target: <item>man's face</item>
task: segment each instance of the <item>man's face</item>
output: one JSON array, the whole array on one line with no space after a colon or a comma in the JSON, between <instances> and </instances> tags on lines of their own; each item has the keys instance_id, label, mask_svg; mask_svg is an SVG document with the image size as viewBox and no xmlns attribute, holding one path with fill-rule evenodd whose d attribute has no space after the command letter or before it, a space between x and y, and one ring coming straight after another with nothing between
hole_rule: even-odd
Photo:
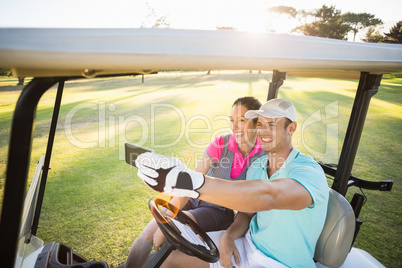
<instances>
[{"instance_id":1,"label":"man's face","mask_svg":"<svg viewBox=\"0 0 402 268\"><path fill-rule=\"evenodd\" d=\"M262 116L259 116L256 127L257 127L257 133L261 144L262 150L268 153L277 153L281 152L284 148L287 149L291 146L291 135L294 132L289 129L293 125L291 124L285 129L286 118L266 118Z\"/></svg>"}]
</instances>

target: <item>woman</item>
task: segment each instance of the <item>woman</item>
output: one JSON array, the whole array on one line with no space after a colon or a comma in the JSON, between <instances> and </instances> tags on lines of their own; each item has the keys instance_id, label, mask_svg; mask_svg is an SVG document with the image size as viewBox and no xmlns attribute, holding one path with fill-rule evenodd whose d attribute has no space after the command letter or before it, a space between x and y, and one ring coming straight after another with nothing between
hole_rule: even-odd
<instances>
[{"instance_id":1,"label":"woman","mask_svg":"<svg viewBox=\"0 0 402 268\"><path fill-rule=\"evenodd\" d=\"M245 119L244 114L249 110L258 110L262 104L258 100L252 97L243 97L238 99L233 103L230 118L230 126L232 134L223 135L216 138L207 148L196 166L195 170L211 176L229 180L245 180L248 168L254 160L265 154L261 149L259 141L256 134L256 119ZM229 209L196 199L174 197L170 202L178 207L191 218L206 232L211 231L224 230L228 228L233 221L234 217L234 212ZM153 247L157 252L166 240L153 219L144 229L132 245L125 267L129 268L142 267Z\"/></svg>"}]
</instances>

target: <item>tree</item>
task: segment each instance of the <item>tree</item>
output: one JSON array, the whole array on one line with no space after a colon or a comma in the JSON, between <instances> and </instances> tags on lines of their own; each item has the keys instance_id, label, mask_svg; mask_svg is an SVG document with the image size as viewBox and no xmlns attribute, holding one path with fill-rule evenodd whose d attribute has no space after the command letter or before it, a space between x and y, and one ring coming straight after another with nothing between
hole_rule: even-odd
<instances>
[{"instance_id":1,"label":"tree","mask_svg":"<svg viewBox=\"0 0 402 268\"><path fill-rule=\"evenodd\" d=\"M347 12L341 16L343 23L349 26L350 30L352 30L354 34L353 41L355 41L356 35L360 30L371 26L376 26L383 23L380 19L374 18L376 17L372 14L366 13L355 13Z\"/></svg>"},{"instance_id":2,"label":"tree","mask_svg":"<svg viewBox=\"0 0 402 268\"><path fill-rule=\"evenodd\" d=\"M148 10L147 19L147 21L142 23L141 27L145 28L146 27L156 28L165 27L169 27L170 25L167 21L167 16L163 16L159 17L156 13L155 9L150 6L148 2L146 2L146 6Z\"/></svg>"},{"instance_id":3,"label":"tree","mask_svg":"<svg viewBox=\"0 0 402 268\"><path fill-rule=\"evenodd\" d=\"M346 39L348 31L354 31L354 41L356 36L356 35L361 29L382 24L382 21L371 14L365 13L353 13L349 12L344 14L333 6L328 6L324 5L320 8L311 10L312 11L300 10L296 10L295 8L286 6L278 6L267 9L268 11L286 15L290 18L294 18L298 19L301 25L293 29L292 32L298 32L305 35L341 39Z\"/></svg>"},{"instance_id":4,"label":"tree","mask_svg":"<svg viewBox=\"0 0 402 268\"><path fill-rule=\"evenodd\" d=\"M18 77L18 81L19 81L17 85L24 85L24 81L25 77Z\"/></svg>"},{"instance_id":5,"label":"tree","mask_svg":"<svg viewBox=\"0 0 402 268\"><path fill-rule=\"evenodd\" d=\"M309 12L304 11L304 16L308 16L313 18L313 22L309 23L299 26L292 30L294 32L299 32L305 35L315 36L338 39L346 39L347 34L350 29L348 25L344 24L344 21L342 20L341 11L336 9L335 6L329 6L324 5L320 8Z\"/></svg>"},{"instance_id":6,"label":"tree","mask_svg":"<svg viewBox=\"0 0 402 268\"><path fill-rule=\"evenodd\" d=\"M367 42L374 43L378 43L383 41L384 37L375 27L370 27L365 35L365 38L362 38L362 41Z\"/></svg>"},{"instance_id":7,"label":"tree","mask_svg":"<svg viewBox=\"0 0 402 268\"><path fill-rule=\"evenodd\" d=\"M399 21L391 28L389 33L384 33L385 35L385 37L383 41L385 43L393 43L402 44L402 21Z\"/></svg>"},{"instance_id":8,"label":"tree","mask_svg":"<svg viewBox=\"0 0 402 268\"><path fill-rule=\"evenodd\" d=\"M298 12L295 8L286 6L278 6L269 8L268 9L269 12L273 12L281 14L285 14L289 16L289 17L296 18L297 14L298 16Z\"/></svg>"},{"instance_id":9,"label":"tree","mask_svg":"<svg viewBox=\"0 0 402 268\"><path fill-rule=\"evenodd\" d=\"M236 32L237 28L228 26L216 26L216 29L219 30L235 30Z\"/></svg>"},{"instance_id":10,"label":"tree","mask_svg":"<svg viewBox=\"0 0 402 268\"><path fill-rule=\"evenodd\" d=\"M11 76L11 70L7 69L4 69L0 68L0 76Z\"/></svg>"}]
</instances>

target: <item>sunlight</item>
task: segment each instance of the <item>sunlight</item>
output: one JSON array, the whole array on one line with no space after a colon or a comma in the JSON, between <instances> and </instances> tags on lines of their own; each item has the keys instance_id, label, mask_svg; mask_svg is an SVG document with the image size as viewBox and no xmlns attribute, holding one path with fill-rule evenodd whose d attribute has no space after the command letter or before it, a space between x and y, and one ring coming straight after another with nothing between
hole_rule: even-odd
<instances>
[{"instance_id":1,"label":"sunlight","mask_svg":"<svg viewBox=\"0 0 402 268\"><path fill-rule=\"evenodd\" d=\"M231 1L225 0L210 2L193 0L191 4L172 2L167 3L154 0L156 13L159 15L166 15L171 28L180 29L197 29L214 30L220 27L233 28L239 31L256 32L266 32L270 22L270 15L267 10L270 5L265 1L258 0L245 2L246 1ZM276 24L272 27L282 27L286 24L286 20L283 20ZM275 28L275 32L281 32L283 31Z\"/></svg>"},{"instance_id":2,"label":"sunlight","mask_svg":"<svg viewBox=\"0 0 402 268\"><path fill-rule=\"evenodd\" d=\"M180 200L176 199L177 202L173 204L168 202L173 198L170 196L164 195L163 193L159 193L153 200L153 202L155 206L151 206L151 212L154 216L155 220L164 223L168 222L175 218L179 211L178 209L180 206L179 201ZM164 212L163 208L167 208L166 212L165 210ZM160 215L163 217L158 217L158 215Z\"/></svg>"},{"instance_id":3,"label":"sunlight","mask_svg":"<svg viewBox=\"0 0 402 268\"><path fill-rule=\"evenodd\" d=\"M240 31L257 32L266 32L266 27L268 19L266 8L266 4L260 1L253 1L244 6L244 4L238 7L235 12L231 13L232 17L232 21L238 26L234 26Z\"/></svg>"},{"instance_id":4,"label":"sunlight","mask_svg":"<svg viewBox=\"0 0 402 268\"><path fill-rule=\"evenodd\" d=\"M266 12L267 21L266 30L267 32L280 33L290 33L292 29L294 29L297 25L297 20L293 18L290 18L286 15L276 14L278 13L272 12Z\"/></svg>"},{"instance_id":5,"label":"sunlight","mask_svg":"<svg viewBox=\"0 0 402 268\"><path fill-rule=\"evenodd\" d=\"M375 14L386 23L398 21L400 17L401 1L391 0L383 0L381 5L376 5L374 1L361 5L359 1L335 0L328 4L326 0L307 0L303 1L289 0L256 0L248 1L240 0L236 1L230 0L193 0L189 1L175 0L151 0L141 1L117 0L111 5L106 1L97 1L95 7L93 2L75 0L63 1L57 1L45 0L33 2L28 0L17 0L13 1L5 1L0 10L0 27L21 27L104 28L138 28L143 26L152 27L158 18L165 17L170 28L179 29L191 29L214 30L218 27L232 27L240 31L259 32L272 32L281 33L286 32L292 27L287 24L295 20L286 17L278 18L274 15L267 12L267 8L281 5L294 7L298 10L304 9L309 10L321 7L323 4L334 5L343 12L366 12ZM31 12L31 10L38 10L38 12ZM390 9L389 5L395 7Z\"/></svg>"}]
</instances>

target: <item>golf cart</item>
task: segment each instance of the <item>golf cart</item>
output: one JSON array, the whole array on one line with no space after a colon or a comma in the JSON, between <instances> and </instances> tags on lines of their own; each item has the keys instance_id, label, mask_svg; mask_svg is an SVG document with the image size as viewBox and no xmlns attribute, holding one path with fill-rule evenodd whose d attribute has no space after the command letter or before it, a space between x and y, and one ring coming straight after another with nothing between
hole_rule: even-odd
<instances>
[{"instance_id":1,"label":"golf cart","mask_svg":"<svg viewBox=\"0 0 402 268\"><path fill-rule=\"evenodd\" d=\"M0 29L0 68L11 68L14 77L35 77L24 89L16 105L11 128L4 194L1 211L0 234L0 260L3 267L51 267L109 267L105 262L88 261L72 249L57 242L45 244L36 236L50 163L54 138L64 83L73 79L130 75L144 75L156 73L160 70L254 70L273 71L272 81L269 86L267 99L277 98L280 87L288 76L347 78L360 78L340 158L336 166L320 163L327 175L335 178L330 186L330 202L326 224L317 245L315 257L318 267L384 267L366 251L352 247L362 222L359 216L365 198L357 193L350 202L344 197L351 186L370 190L391 191L393 182L389 180L375 182L359 179L351 174L371 97L377 92L383 73L402 73L402 46L398 45L359 43L303 36L245 33L233 31L201 31L161 29ZM183 226L168 219L160 207L176 210L168 205L152 201L149 207L167 239L166 245L148 266L158 267L174 248L212 262L218 259L219 254L215 246L198 227L180 215L176 218ZM49 134L46 155L40 160L28 191L26 189L36 109L39 100L46 91L57 83L58 87ZM187 225L201 236L206 244L196 245L182 235Z\"/></svg>"}]
</instances>

